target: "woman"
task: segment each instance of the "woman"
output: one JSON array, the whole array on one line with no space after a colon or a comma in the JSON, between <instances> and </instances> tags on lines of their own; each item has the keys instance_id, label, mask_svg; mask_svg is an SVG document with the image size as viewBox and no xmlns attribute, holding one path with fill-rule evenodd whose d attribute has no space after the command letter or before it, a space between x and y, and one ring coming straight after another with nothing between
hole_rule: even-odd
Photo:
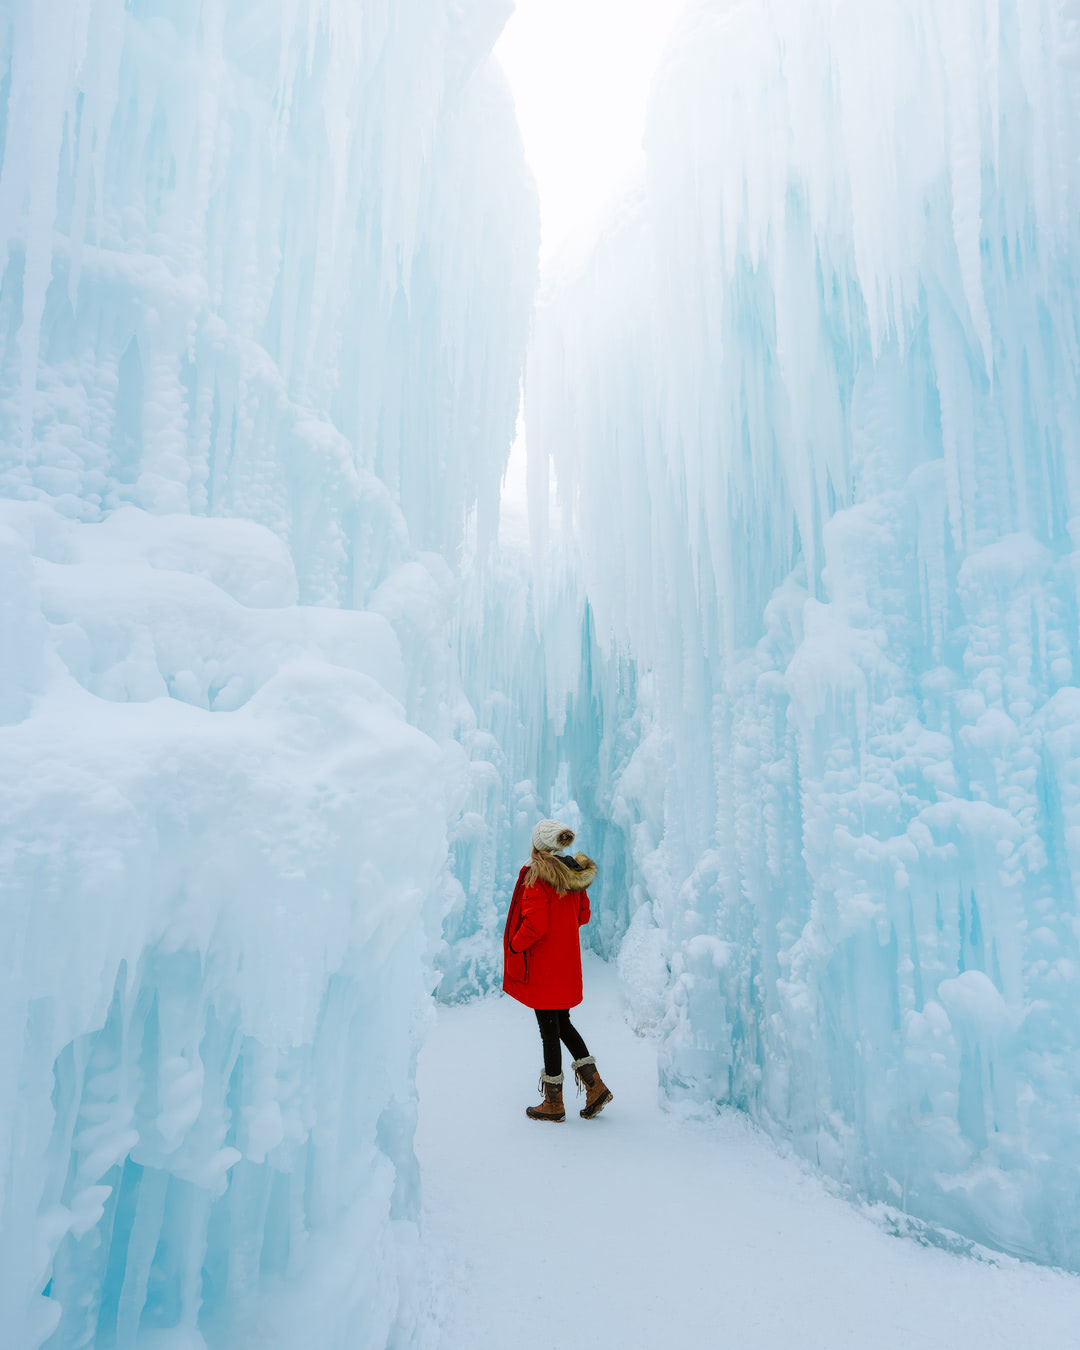
<instances>
[{"instance_id":1,"label":"woman","mask_svg":"<svg viewBox=\"0 0 1080 1350\"><path fill-rule=\"evenodd\" d=\"M600 1076L584 1041L569 1019L569 1009L583 1001L579 927L589 922L590 910L587 888L596 877L597 865L581 853L571 858L556 851L571 847L575 833L559 821L543 820L534 828L531 863L521 869L504 930L504 991L535 1012L543 1044L544 1066L539 1087L544 1096L539 1106L526 1108L531 1120L565 1121L561 1043L574 1055L573 1068L580 1088L586 1088L586 1104L579 1114L586 1119L594 1118L613 1097Z\"/></svg>"}]
</instances>

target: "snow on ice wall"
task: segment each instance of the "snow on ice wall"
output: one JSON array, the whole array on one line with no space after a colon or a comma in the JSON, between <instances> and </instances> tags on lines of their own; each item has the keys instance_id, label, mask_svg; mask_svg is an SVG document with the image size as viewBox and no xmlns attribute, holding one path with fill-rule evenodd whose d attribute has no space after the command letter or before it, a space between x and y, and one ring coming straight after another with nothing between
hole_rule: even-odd
<instances>
[{"instance_id":1,"label":"snow on ice wall","mask_svg":"<svg viewBox=\"0 0 1080 1350\"><path fill-rule=\"evenodd\" d=\"M644 183L623 201L587 257L572 263L541 310L528 387L530 470L546 624L591 618L598 641L593 744L610 754L609 811L627 834L634 912L620 958L636 1017L662 1024L661 1079L671 1099L737 1103L853 1190L944 1228L1042 1260L1080 1267L1077 1117L1080 1110L1080 813L1080 423L1077 390L1080 194L1076 14L1048 0L879 0L862 4L697 2L689 10L653 90ZM547 673L554 708L582 677L558 655ZM553 460L561 497L558 520L548 521L546 477ZM632 686L613 665L612 651L636 660Z\"/></svg>"},{"instance_id":2,"label":"snow on ice wall","mask_svg":"<svg viewBox=\"0 0 1080 1350\"><path fill-rule=\"evenodd\" d=\"M0 986L0 1289L6 1346L133 1346L172 1328L176 1346L380 1346L407 1339L416 1310L409 1286L416 1214L413 1065L442 910L462 896L448 869L448 848L484 776L453 738L468 717L449 640L458 591L452 568L466 528L481 542L494 531L500 473L512 435L536 264L537 214L506 92L487 57L508 8L501 0L202 0L38 0L0 4L0 869L5 921Z\"/></svg>"}]
</instances>

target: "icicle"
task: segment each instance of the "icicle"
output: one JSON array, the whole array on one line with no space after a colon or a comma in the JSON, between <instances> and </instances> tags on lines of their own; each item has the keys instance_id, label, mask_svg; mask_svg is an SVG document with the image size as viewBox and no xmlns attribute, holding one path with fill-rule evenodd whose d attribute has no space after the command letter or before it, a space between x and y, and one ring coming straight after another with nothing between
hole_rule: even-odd
<instances>
[{"instance_id":1,"label":"icicle","mask_svg":"<svg viewBox=\"0 0 1080 1350\"><path fill-rule=\"evenodd\" d=\"M534 494L538 632L562 631L579 614L613 640L614 654L548 668L551 687L576 694L567 717L589 729L574 771L620 829L629 889L645 917L621 923L629 972L653 935L668 986L629 997L664 1022L661 1079L668 1093L708 1104L734 1099L859 1193L883 1199L901 1173L912 1209L1010 1251L1080 1268L1080 1226L1068 1206L1071 1157L1046 1175L1055 1127L1024 1116L1022 1101L1048 1098L1067 1113L1080 1085L1058 1031L1020 1037L1037 1007L1080 1035L1072 996L1050 968L1080 961L1070 899L1080 881L1080 853L1059 848L1080 815L1076 607L1077 476L1080 163L1076 154L1075 5L1011 0L772 0L758 5L695 0L661 67L651 106L644 183L621 203L539 312L525 400L530 454L559 480L560 510L543 531L547 498ZM685 976L714 941L740 955L688 989Z\"/></svg>"}]
</instances>

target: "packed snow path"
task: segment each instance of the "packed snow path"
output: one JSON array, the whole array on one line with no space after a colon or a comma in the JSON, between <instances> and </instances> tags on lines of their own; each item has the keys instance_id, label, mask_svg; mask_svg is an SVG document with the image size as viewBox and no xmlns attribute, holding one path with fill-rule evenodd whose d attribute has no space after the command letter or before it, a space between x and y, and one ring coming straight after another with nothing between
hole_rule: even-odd
<instances>
[{"instance_id":1,"label":"packed snow path","mask_svg":"<svg viewBox=\"0 0 1080 1350\"><path fill-rule=\"evenodd\" d=\"M743 1118L733 1112L713 1123L679 1122L658 1108L654 1046L633 1036L622 1019L613 969L593 960L586 966L586 999L576 1018L616 1098L596 1122L580 1121L574 1088L566 1092L567 1122L537 1124L524 1117L539 1073L539 1039L531 1013L504 997L443 1010L419 1060L420 1115L417 1139L425 1197L424 1248L433 1283L426 1346L443 1350L505 1350L557 1345L652 1350L738 1346L740 1350L976 1350L1069 1350L1080 1344L1080 1279L1008 1260L994 1266L889 1236L794 1162L785 1159Z\"/></svg>"}]
</instances>

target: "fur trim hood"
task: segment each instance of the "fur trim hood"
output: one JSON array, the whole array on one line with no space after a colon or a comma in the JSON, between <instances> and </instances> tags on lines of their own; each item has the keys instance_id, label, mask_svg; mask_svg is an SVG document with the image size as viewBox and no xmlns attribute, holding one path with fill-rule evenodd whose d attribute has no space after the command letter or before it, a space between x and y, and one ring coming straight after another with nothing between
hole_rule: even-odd
<instances>
[{"instance_id":1,"label":"fur trim hood","mask_svg":"<svg viewBox=\"0 0 1080 1350\"><path fill-rule=\"evenodd\" d=\"M546 851L540 851L534 848L532 852L531 863L525 884L532 885L538 880L545 881L560 894L585 891L595 880L598 865L583 853L578 853L570 860Z\"/></svg>"}]
</instances>

